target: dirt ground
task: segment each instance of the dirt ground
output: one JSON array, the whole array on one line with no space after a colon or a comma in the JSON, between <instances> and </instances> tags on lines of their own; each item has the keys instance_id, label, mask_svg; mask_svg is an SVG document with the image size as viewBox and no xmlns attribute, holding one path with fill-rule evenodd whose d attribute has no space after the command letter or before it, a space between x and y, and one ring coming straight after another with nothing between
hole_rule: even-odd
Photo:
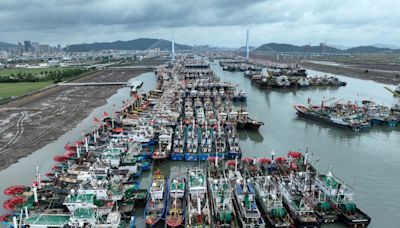
<instances>
[{"instance_id":1,"label":"dirt ground","mask_svg":"<svg viewBox=\"0 0 400 228\"><path fill-rule=\"evenodd\" d=\"M368 80L372 80L376 82L387 84L396 85L400 83L400 66L396 65L384 64L373 64L360 62L348 63L342 63L332 64L329 62L324 62L320 60L312 60L304 59L299 61L299 65L304 68L319 71L351 77L356 78ZM287 60L283 59L277 60L275 55L252 54L251 58L258 62L262 62L284 64L295 65L293 64L299 60Z\"/></svg>"},{"instance_id":2,"label":"dirt ground","mask_svg":"<svg viewBox=\"0 0 400 228\"><path fill-rule=\"evenodd\" d=\"M87 116L97 107L106 104L106 99L115 94L120 87L118 86L108 86L107 88L95 86L57 86L43 92L16 100L4 105L0 106L0 171L14 163L20 158L26 156L57 139L60 136L77 125L83 119ZM100 82L127 81L131 78L145 72L152 71L149 69L142 68L124 69L113 68L96 72L85 77L73 81L76 82Z\"/></svg>"},{"instance_id":3,"label":"dirt ground","mask_svg":"<svg viewBox=\"0 0 400 228\"><path fill-rule=\"evenodd\" d=\"M380 68L368 65L346 65L342 64L337 66L327 65L310 62L302 62L300 65L305 68L335 74L347 76L361 79L370 80L381 83L395 85L400 84L400 69L395 70L393 69L380 69Z\"/></svg>"}]
</instances>

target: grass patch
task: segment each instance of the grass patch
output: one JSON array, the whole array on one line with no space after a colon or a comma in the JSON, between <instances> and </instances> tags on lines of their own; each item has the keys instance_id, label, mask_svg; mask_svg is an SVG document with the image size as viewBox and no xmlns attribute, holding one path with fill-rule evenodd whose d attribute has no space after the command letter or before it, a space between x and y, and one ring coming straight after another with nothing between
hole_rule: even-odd
<instances>
[{"instance_id":1,"label":"grass patch","mask_svg":"<svg viewBox=\"0 0 400 228\"><path fill-rule=\"evenodd\" d=\"M61 72L72 68L53 67L55 68L31 68L15 69L17 68L9 69L1 69L0 72L0 77L15 75L22 74L27 74L31 73L33 75L38 75L45 74L45 72L49 73L52 72L61 71Z\"/></svg>"},{"instance_id":2,"label":"grass patch","mask_svg":"<svg viewBox=\"0 0 400 228\"><path fill-rule=\"evenodd\" d=\"M40 89L41 89L54 83L52 81L48 81L46 82L29 82L9 83L0 83L0 98L6 98L12 96L20 96L27 93Z\"/></svg>"}]
</instances>

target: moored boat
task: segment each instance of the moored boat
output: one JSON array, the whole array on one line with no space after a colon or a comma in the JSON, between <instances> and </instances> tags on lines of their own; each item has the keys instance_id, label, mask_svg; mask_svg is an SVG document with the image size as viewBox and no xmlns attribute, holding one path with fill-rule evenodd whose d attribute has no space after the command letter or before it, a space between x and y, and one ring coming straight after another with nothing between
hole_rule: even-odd
<instances>
[{"instance_id":1,"label":"moored boat","mask_svg":"<svg viewBox=\"0 0 400 228\"><path fill-rule=\"evenodd\" d=\"M206 184L206 176L204 170L199 168L193 169L188 169L188 185L187 208L187 215L185 221L185 226L188 227L194 228L211 227L211 218L209 206L209 201Z\"/></svg>"},{"instance_id":2,"label":"moored boat","mask_svg":"<svg viewBox=\"0 0 400 228\"><path fill-rule=\"evenodd\" d=\"M269 226L274 227L284 227L288 228L293 226L294 224L293 220L287 212L283 204L283 199L282 194L277 187L274 181L272 176L256 176L253 182L257 200L260 206L260 208L265 216L265 220Z\"/></svg>"},{"instance_id":3,"label":"moored boat","mask_svg":"<svg viewBox=\"0 0 400 228\"><path fill-rule=\"evenodd\" d=\"M168 185L169 183L169 195L167 205L166 217L166 221L167 225L171 227L175 227L180 226L183 222L186 216L186 183L184 178L174 178L169 180Z\"/></svg>"},{"instance_id":4,"label":"moored boat","mask_svg":"<svg viewBox=\"0 0 400 228\"><path fill-rule=\"evenodd\" d=\"M166 202L168 194L168 186L164 177L159 170L153 174L153 180L148 193L146 206L144 212L144 219L146 224L151 225L156 224L159 220L163 218L166 208Z\"/></svg>"}]
</instances>

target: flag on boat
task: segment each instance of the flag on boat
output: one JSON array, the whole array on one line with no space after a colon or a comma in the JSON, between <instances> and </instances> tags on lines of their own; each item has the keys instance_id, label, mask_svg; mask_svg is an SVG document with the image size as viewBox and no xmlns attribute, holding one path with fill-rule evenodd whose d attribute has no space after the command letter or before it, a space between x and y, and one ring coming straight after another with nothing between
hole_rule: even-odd
<instances>
[{"instance_id":1,"label":"flag on boat","mask_svg":"<svg viewBox=\"0 0 400 228\"><path fill-rule=\"evenodd\" d=\"M104 110L103 116L108 116L108 113L105 111Z\"/></svg>"},{"instance_id":2,"label":"flag on boat","mask_svg":"<svg viewBox=\"0 0 400 228\"><path fill-rule=\"evenodd\" d=\"M97 122L98 124L99 120L99 119L95 117L94 118L94 122Z\"/></svg>"}]
</instances>

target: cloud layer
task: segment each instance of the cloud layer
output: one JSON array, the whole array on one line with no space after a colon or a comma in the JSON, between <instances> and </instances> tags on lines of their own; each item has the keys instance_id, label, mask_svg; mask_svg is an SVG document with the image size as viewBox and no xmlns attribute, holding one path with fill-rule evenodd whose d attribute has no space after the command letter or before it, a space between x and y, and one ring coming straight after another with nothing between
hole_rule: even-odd
<instances>
[{"instance_id":1,"label":"cloud layer","mask_svg":"<svg viewBox=\"0 0 400 228\"><path fill-rule=\"evenodd\" d=\"M67 44L84 42L126 40L142 37L149 37L170 39L172 29L177 42L192 44L209 44L217 46L225 46L236 47L243 45L245 38L245 28L251 28L251 44L255 46L269 42L286 42L295 44L316 43L326 40L332 44L352 45L382 43L400 44L400 15L397 11L400 7L400 1L391 0L365 0L361 1L353 0L252 0L248 1L240 0L171 0L167 1L153 0L137 0L133 1L125 0L46 0L38 1L16 0L5 0L0 2L0 20L3 24L0 28L1 40L12 42L24 40Z\"/></svg>"}]
</instances>

